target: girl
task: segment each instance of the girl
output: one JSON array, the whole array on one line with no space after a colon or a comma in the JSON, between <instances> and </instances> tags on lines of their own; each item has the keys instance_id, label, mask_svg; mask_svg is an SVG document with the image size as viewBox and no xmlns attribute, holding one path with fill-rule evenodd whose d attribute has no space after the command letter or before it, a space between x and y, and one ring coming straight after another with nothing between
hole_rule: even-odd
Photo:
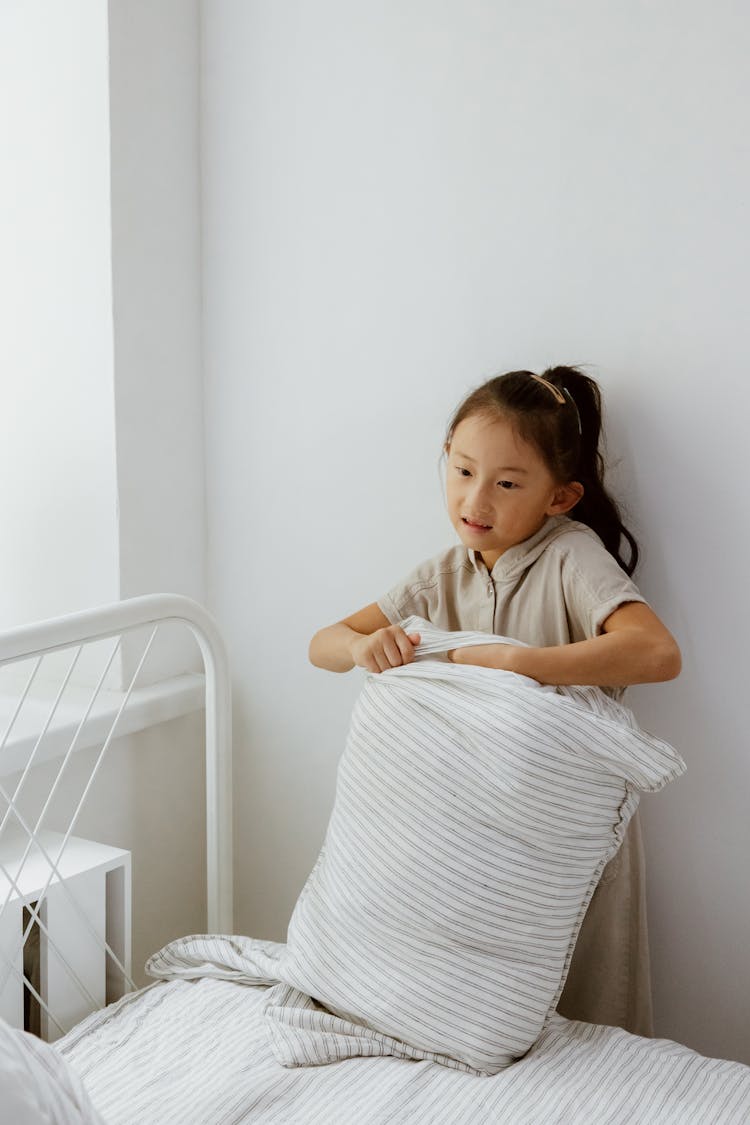
<instances>
[{"instance_id":1,"label":"girl","mask_svg":"<svg viewBox=\"0 0 750 1125\"><path fill-rule=\"evenodd\" d=\"M449 652L451 660L513 671L552 685L595 684L619 700L628 684L670 680L679 674L682 659L675 640L630 579L638 560L638 547L603 484L603 461L599 448L602 423L600 391L595 381L576 368L557 366L540 375L518 370L491 379L465 397L449 424L444 447L447 463L446 508L461 542L420 565L379 600L315 634L308 653L314 666L344 672L356 665L375 673L413 661L420 634L406 634L397 623L413 613L446 630L476 630L514 638L529 645L478 645ZM619 1026L637 1034L653 1035L645 904L644 863L638 814L632 818L620 850L605 868L582 925L558 1010L568 1018ZM624 538L630 557L620 554Z\"/></svg>"}]
</instances>

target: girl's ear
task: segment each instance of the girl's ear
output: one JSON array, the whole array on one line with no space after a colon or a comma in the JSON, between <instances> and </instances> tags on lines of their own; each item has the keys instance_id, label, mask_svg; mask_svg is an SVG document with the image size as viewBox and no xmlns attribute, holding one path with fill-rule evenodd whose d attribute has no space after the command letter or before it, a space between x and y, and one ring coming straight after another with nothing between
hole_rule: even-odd
<instances>
[{"instance_id":1,"label":"girl's ear","mask_svg":"<svg viewBox=\"0 0 750 1125\"><path fill-rule=\"evenodd\" d=\"M572 481L564 485L560 485L555 489L552 502L547 511L547 515L555 515L564 514L571 510L581 499L584 493L584 489L581 483L576 481Z\"/></svg>"}]
</instances>

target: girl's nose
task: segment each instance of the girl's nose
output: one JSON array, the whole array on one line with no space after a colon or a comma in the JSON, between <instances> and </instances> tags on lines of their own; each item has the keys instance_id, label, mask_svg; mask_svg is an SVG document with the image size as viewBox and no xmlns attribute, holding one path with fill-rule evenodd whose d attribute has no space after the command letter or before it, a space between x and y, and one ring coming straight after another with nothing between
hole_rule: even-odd
<instances>
[{"instance_id":1,"label":"girl's nose","mask_svg":"<svg viewBox=\"0 0 750 1125\"><path fill-rule=\"evenodd\" d=\"M488 503L492 495L492 486L486 483L474 480L469 490L469 493L475 503Z\"/></svg>"},{"instance_id":2,"label":"girl's nose","mask_svg":"<svg viewBox=\"0 0 750 1125\"><path fill-rule=\"evenodd\" d=\"M477 516L490 512L492 509L492 503L493 493L490 486L477 482L473 482L467 492L466 498L473 512Z\"/></svg>"}]
</instances>

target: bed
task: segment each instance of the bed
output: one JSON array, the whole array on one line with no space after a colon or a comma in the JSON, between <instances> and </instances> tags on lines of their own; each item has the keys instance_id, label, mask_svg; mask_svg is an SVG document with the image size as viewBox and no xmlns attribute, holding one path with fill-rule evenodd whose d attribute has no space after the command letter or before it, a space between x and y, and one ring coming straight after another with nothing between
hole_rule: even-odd
<instances>
[{"instance_id":1,"label":"bed","mask_svg":"<svg viewBox=\"0 0 750 1125\"><path fill-rule=\"evenodd\" d=\"M750 1121L750 1068L736 1062L707 1058L670 1040L648 1040L617 1029L569 1021L553 1011L528 1052L494 1074L478 1075L425 1058L388 1054L345 1058L326 1065L304 1065L305 1039L295 1065L282 1065L269 1035L266 1010L287 953L287 946L233 934L231 885L231 713L228 663L221 636L211 617L197 603L175 595L153 595L0 633L0 669L22 669L15 700L8 698L0 743L0 861L5 834L12 828L42 865L33 893L22 885L20 851L0 868L0 1006L0 1085L3 1091L0 1120L17 1125L39 1121L124 1125L167 1123L364 1123L406 1122L453 1125L572 1123L738 1123ZM44 759L65 765L80 746L95 744L92 778L117 733L139 727L129 715L145 702L136 682L145 657L131 662L136 672L107 708L97 703L105 674L99 679L84 717L97 728L88 740L79 721L63 739L64 724L53 718L61 694L52 692L49 710L39 706L39 736L13 740L14 726L23 719L42 656L50 653L63 670L62 654L147 633L146 652L160 626L180 622L195 636L203 656L206 740L207 933L177 937L149 958L150 985L136 989L132 979L128 911L112 908L117 926L89 920L76 923L84 936L65 952L62 976L85 994L90 1014L72 1020L50 1005L51 972L34 978L23 946L36 934L48 954L59 938L43 905L57 897L72 907L82 877L77 868L64 892L67 859L75 852L75 817L56 837L44 836L45 827L21 816L16 797L18 783ZM126 856L113 848L96 856L95 866L116 907L128 879ZM92 955L77 963L76 950L95 936L109 977L105 1004L93 981L84 979ZM30 1033L18 1016L18 994L33 994L45 1039ZM196 692L199 680L191 676L171 693ZM2 938L13 909L17 910L11 938ZM9 1001L15 995L16 1019Z\"/></svg>"}]
</instances>

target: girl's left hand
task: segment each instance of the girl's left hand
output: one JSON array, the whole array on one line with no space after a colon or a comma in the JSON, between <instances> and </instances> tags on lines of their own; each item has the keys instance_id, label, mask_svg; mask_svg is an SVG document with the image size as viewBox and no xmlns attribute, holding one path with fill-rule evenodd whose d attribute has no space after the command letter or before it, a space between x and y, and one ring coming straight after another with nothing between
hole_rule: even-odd
<instances>
[{"instance_id":1,"label":"girl's left hand","mask_svg":"<svg viewBox=\"0 0 750 1125\"><path fill-rule=\"evenodd\" d=\"M451 662L459 664L469 664L509 671L517 671L516 665L516 655L520 650L519 646L504 644L492 644L488 645L472 645L447 651L447 657Z\"/></svg>"}]
</instances>

